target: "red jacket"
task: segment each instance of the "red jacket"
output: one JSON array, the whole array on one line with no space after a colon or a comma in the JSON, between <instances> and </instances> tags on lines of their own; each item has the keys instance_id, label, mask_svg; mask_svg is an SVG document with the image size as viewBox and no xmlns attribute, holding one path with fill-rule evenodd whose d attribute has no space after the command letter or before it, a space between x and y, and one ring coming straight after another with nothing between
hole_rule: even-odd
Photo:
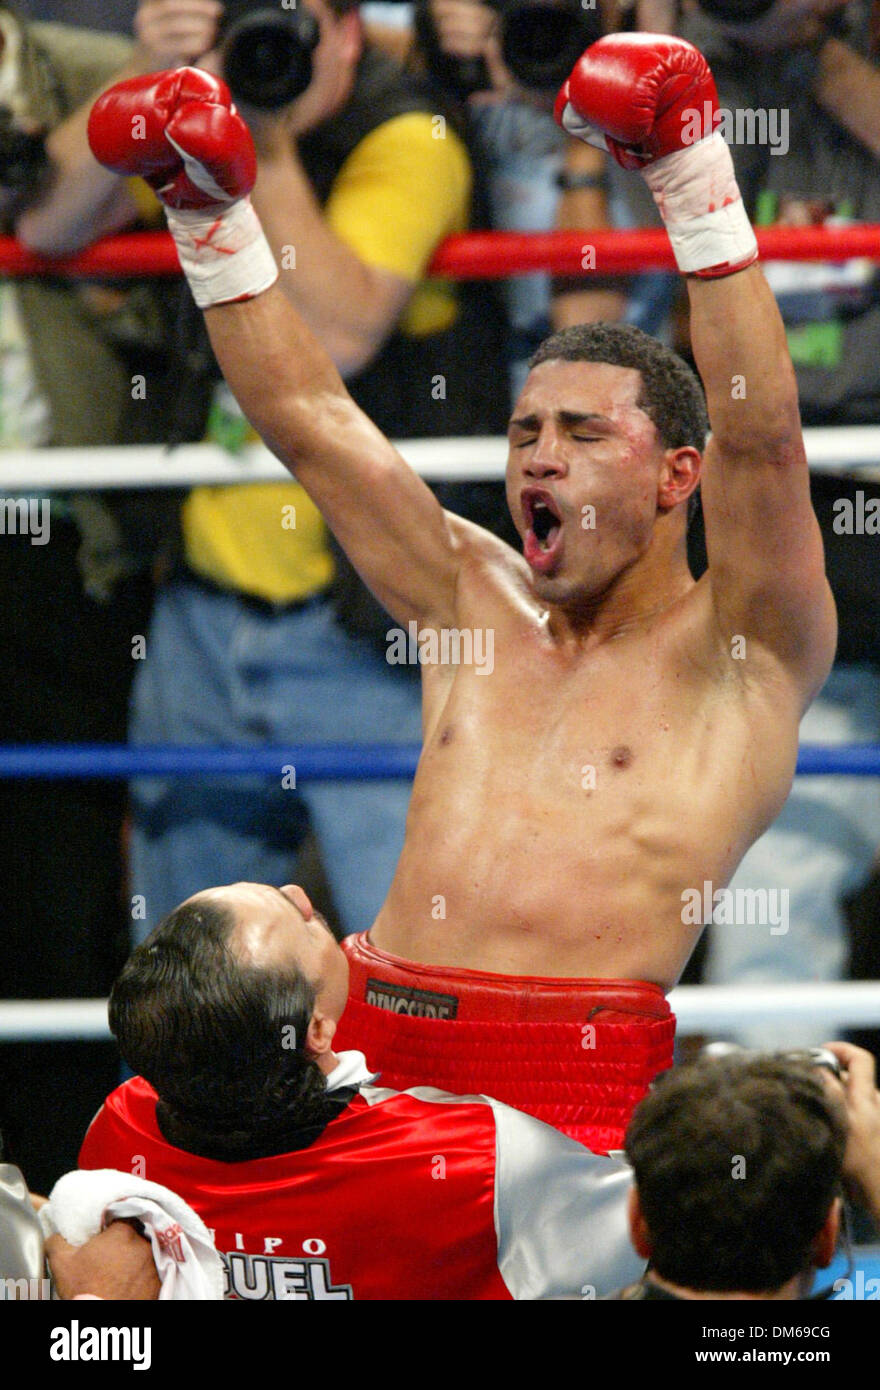
<instances>
[{"instance_id":1,"label":"red jacket","mask_svg":"<svg viewBox=\"0 0 880 1390\"><path fill-rule=\"evenodd\" d=\"M91 1125L79 1156L81 1169L114 1168L135 1173L171 1188L188 1202L212 1230L227 1269L228 1297L257 1299L499 1299L561 1296L598 1297L640 1277L642 1267L628 1244L625 1211L631 1173L620 1161L595 1155L530 1117L486 1098L461 1099L427 1087L400 1093L366 1085L307 1149L233 1164L194 1156L167 1143L156 1124L156 1092L140 1077L114 1090Z\"/></svg>"}]
</instances>

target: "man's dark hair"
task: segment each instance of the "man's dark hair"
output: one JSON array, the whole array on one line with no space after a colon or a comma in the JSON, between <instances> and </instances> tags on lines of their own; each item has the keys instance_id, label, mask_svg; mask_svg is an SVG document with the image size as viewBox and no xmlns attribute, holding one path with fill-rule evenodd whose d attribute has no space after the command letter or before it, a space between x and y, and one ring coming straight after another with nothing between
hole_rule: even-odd
<instances>
[{"instance_id":1,"label":"man's dark hair","mask_svg":"<svg viewBox=\"0 0 880 1390\"><path fill-rule=\"evenodd\" d=\"M189 902L177 908L131 953L112 990L109 1011L110 1026L126 1062L152 1085L160 1097L156 1116L168 1142L202 1156L237 1161L300 1147L294 1136L323 1126L339 1109L327 1095L324 1074L304 1048L307 1030L313 1012L317 986L295 968L259 967L240 961L228 947L234 914L218 904Z\"/></svg>"},{"instance_id":2,"label":"man's dark hair","mask_svg":"<svg viewBox=\"0 0 880 1390\"><path fill-rule=\"evenodd\" d=\"M677 353L633 325L599 322L571 326L553 334L540 345L529 361L530 369L548 361L603 363L638 370L641 376L641 389L637 404L654 423L664 448L695 447L701 454L705 448L709 424L704 394L698 377ZM692 518L698 504L696 492L688 501L688 521Z\"/></svg>"},{"instance_id":3,"label":"man's dark hair","mask_svg":"<svg viewBox=\"0 0 880 1390\"><path fill-rule=\"evenodd\" d=\"M810 1266L810 1247L823 1226L840 1185L846 1133L842 1111L831 1101L815 1071L804 1063L766 1056L755 1058L704 1059L674 1068L662 1076L636 1110L626 1133L626 1154L634 1169L641 1209L652 1243L651 1266L663 1280L693 1291L771 1293Z\"/></svg>"}]
</instances>

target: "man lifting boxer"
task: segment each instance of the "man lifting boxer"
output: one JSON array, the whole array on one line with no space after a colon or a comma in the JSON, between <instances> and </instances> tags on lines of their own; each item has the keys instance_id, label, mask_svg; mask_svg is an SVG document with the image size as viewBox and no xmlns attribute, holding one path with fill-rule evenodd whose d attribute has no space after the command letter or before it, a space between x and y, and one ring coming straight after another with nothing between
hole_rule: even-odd
<instances>
[{"instance_id":1,"label":"man lifting boxer","mask_svg":"<svg viewBox=\"0 0 880 1390\"><path fill-rule=\"evenodd\" d=\"M665 999L700 933L682 904L707 882L719 889L785 802L794 773L799 719L827 676L834 650L835 618L810 498L794 376L778 311L763 276L725 143L715 130L716 88L702 54L682 40L652 33L603 37L579 59L556 107L562 124L646 177L662 214L690 296L693 352L706 391L713 438L705 449L705 418L697 384L676 356L628 327L570 328L541 348L510 422L507 496L525 553L444 512L422 481L352 402L328 356L276 286L276 266L246 196L255 175L250 139L221 82L189 68L122 83L98 99L89 124L93 152L108 168L147 176L169 209L168 223L227 381L260 434L312 496L363 577L404 629L492 631L495 666L424 664L424 745L414 785L404 849L386 902L368 936L348 941L353 991L343 1031L394 1088L426 1081L453 1091L485 1091L556 1125L600 1150L619 1146L627 1118L654 1075L671 1061L674 1022ZM700 474L710 570L695 584L685 560L686 517Z\"/></svg>"}]
</instances>

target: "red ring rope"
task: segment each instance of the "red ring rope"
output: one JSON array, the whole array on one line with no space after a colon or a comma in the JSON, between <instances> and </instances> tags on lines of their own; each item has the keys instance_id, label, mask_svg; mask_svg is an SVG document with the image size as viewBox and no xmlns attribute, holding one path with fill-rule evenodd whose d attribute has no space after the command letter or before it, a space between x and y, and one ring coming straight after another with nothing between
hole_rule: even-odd
<instances>
[{"instance_id":1,"label":"red ring rope","mask_svg":"<svg viewBox=\"0 0 880 1390\"><path fill-rule=\"evenodd\" d=\"M585 258L597 274L624 274L657 269L674 269L674 258L664 229L615 230L599 229L534 233L482 231L453 236L442 242L431 264L432 273L452 278L500 278L519 273L545 271L563 275L590 274L583 264ZM67 276L123 278L139 275L166 276L179 274L179 266L172 240L166 232L140 232L107 238L72 256L57 258L38 256L20 247L13 237L0 237L0 273L9 277L60 274ZM773 227L756 230L759 246L764 259L811 261L839 261L858 256L880 262L880 225L857 225L846 227ZM588 258L586 248L592 248L594 256Z\"/></svg>"}]
</instances>

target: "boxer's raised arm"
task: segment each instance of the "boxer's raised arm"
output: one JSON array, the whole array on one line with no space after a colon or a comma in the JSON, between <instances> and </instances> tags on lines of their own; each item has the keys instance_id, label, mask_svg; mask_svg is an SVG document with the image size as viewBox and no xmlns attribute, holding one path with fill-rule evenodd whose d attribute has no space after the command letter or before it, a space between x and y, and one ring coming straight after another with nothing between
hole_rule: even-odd
<instances>
[{"instance_id":1,"label":"boxer's raised arm","mask_svg":"<svg viewBox=\"0 0 880 1390\"><path fill-rule=\"evenodd\" d=\"M398 620L453 621L458 553L462 539L474 530L443 511L428 488L351 399L331 358L275 283L279 272L248 195L256 179L256 159L250 134L234 107L226 84L203 71L187 67L121 82L101 96L91 112L88 129L90 147L101 164L117 173L138 174L151 184L168 210L168 224L197 305L204 310L214 349L226 379L255 428L311 495L366 583Z\"/></svg>"},{"instance_id":2,"label":"boxer's raised arm","mask_svg":"<svg viewBox=\"0 0 880 1390\"><path fill-rule=\"evenodd\" d=\"M349 395L332 361L277 285L252 300L206 309L206 324L225 379L258 433L309 493L363 579L391 614L402 623L413 619L441 624L453 624L458 541L465 527L442 508L430 490Z\"/></svg>"},{"instance_id":3,"label":"boxer's raised arm","mask_svg":"<svg viewBox=\"0 0 880 1390\"><path fill-rule=\"evenodd\" d=\"M679 269L688 277L694 356L706 390L713 437L703 463L703 493L711 592L720 639L749 638L791 676L805 705L826 678L833 657L835 630L833 603L825 580L822 545L810 498L794 375L778 310L757 262L757 243L742 204L729 151L716 127L718 100L711 72L697 48L681 39L655 34L610 35L590 47L575 66L557 101L557 118L567 131L590 143L602 142L623 167L640 171L651 190L670 237Z\"/></svg>"},{"instance_id":4,"label":"boxer's raised arm","mask_svg":"<svg viewBox=\"0 0 880 1390\"><path fill-rule=\"evenodd\" d=\"M761 269L756 264L734 275L714 280L688 279L694 357L706 390L712 434L703 460L702 493L711 591L723 638L729 642L741 635L774 655L795 678L808 699L814 695L826 677L833 657L836 634L834 607L825 575L822 540L810 499L809 478L800 423L795 377L778 308Z\"/></svg>"}]
</instances>

